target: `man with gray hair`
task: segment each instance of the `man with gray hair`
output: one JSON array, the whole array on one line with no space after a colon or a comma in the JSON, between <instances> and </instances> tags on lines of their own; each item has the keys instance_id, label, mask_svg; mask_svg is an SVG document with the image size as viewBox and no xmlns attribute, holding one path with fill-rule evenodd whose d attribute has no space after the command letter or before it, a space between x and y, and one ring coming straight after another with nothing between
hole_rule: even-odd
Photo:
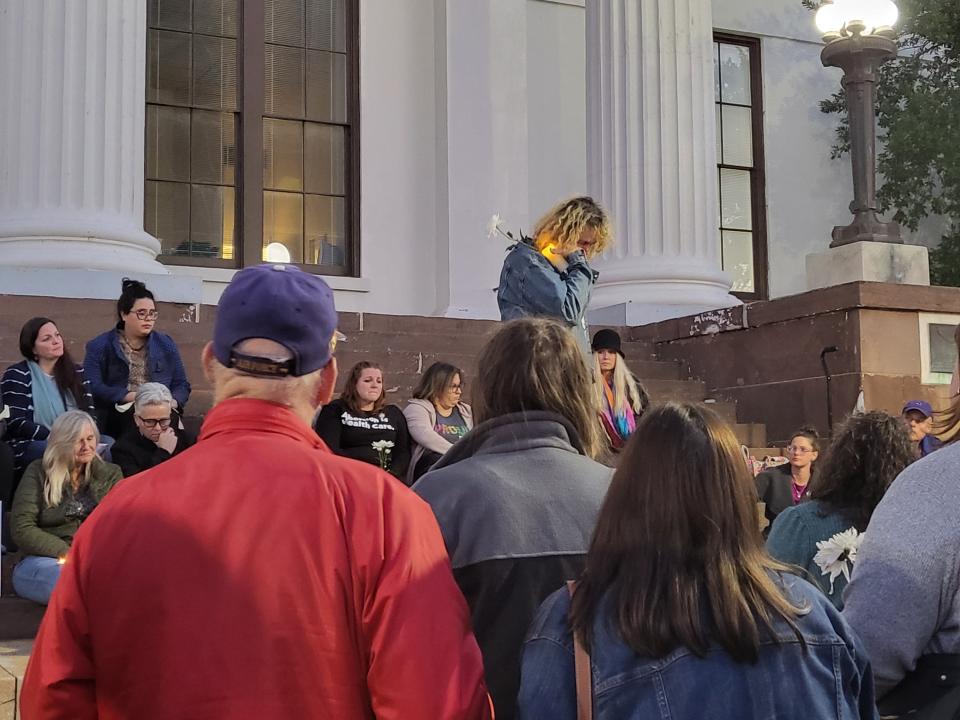
<instances>
[{"instance_id":1,"label":"man with gray hair","mask_svg":"<svg viewBox=\"0 0 960 720\"><path fill-rule=\"evenodd\" d=\"M470 614L454 579L441 534L430 507L396 479L372 465L334 455L310 427L316 408L332 398L337 372L334 356L337 321L332 292L321 278L287 265L262 265L238 271L219 301L213 339L203 350L203 367L213 386L214 402L196 446L118 486L78 532L33 648L21 695L22 716L36 719L105 717L165 720L176 718L333 718L345 720L491 720L492 712L484 683L482 659L470 627Z\"/></svg>"},{"instance_id":2,"label":"man with gray hair","mask_svg":"<svg viewBox=\"0 0 960 720\"><path fill-rule=\"evenodd\" d=\"M111 448L112 462L120 466L124 477L128 477L149 469L169 459L191 445L192 441L180 427L179 420L173 412L174 401L171 393L165 385L151 382L142 384L136 394L133 407L135 428L124 434Z\"/></svg>"}]
</instances>

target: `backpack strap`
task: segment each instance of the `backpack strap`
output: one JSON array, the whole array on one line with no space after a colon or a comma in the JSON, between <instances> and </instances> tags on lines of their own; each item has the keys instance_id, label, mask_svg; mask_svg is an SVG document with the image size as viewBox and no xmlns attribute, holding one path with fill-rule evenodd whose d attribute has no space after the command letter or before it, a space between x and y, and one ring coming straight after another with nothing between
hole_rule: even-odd
<instances>
[{"instance_id":1,"label":"backpack strap","mask_svg":"<svg viewBox=\"0 0 960 720\"><path fill-rule=\"evenodd\" d=\"M590 655L574 633L575 674L576 678L577 720L592 720L592 682L590 660ZM568 591L572 599L577 585L576 581L567 581Z\"/></svg>"}]
</instances>

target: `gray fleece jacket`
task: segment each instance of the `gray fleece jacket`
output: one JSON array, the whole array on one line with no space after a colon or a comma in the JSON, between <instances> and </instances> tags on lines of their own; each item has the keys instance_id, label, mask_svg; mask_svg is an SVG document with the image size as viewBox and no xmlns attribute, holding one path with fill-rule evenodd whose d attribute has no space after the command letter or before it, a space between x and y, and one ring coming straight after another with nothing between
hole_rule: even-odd
<instances>
[{"instance_id":1,"label":"gray fleece jacket","mask_svg":"<svg viewBox=\"0 0 960 720\"><path fill-rule=\"evenodd\" d=\"M920 656L932 653L960 653L960 442L937 451L907 467L895 481L874 512L859 551L851 581L845 592L843 614L861 638L873 667L878 698L887 693L914 669Z\"/></svg>"}]
</instances>

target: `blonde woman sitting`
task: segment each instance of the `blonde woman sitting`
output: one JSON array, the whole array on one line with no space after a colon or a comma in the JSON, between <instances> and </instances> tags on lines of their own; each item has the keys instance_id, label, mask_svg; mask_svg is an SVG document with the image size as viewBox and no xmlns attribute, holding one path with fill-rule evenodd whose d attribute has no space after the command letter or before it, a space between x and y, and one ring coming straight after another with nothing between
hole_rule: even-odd
<instances>
[{"instance_id":1,"label":"blonde woman sitting","mask_svg":"<svg viewBox=\"0 0 960 720\"><path fill-rule=\"evenodd\" d=\"M503 264L497 296L502 321L528 316L540 316L557 320L571 328L586 358L590 355L589 340L585 314L597 275L588 262L604 251L612 241L611 227L605 211L590 197L575 197L554 207L536 225L532 238L525 237L511 248Z\"/></svg>"},{"instance_id":2,"label":"blonde woman sitting","mask_svg":"<svg viewBox=\"0 0 960 720\"><path fill-rule=\"evenodd\" d=\"M618 453L636 428L638 419L649 404L649 398L643 386L637 382L624 361L620 335L612 329L602 329L595 334L591 343L594 366L594 396L601 423L612 450Z\"/></svg>"},{"instance_id":3,"label":"blonde woman sitting","mask_svg":"<svg viewBox=\"0 0 960 720\"><path fill-rule=\"evenodd\" d=\"M14 568L12 578L14 590L20 596L46 605L60 575L61 566L69 550L72 540L80 525L122 476L119 466L103 462L96 453L100 435L92 418L87 412L72 410L59 416L52 425L43 457L31 463L27 468L15 494L11 515L12 538L25 556Z\"/></svg>"}]
</instances>

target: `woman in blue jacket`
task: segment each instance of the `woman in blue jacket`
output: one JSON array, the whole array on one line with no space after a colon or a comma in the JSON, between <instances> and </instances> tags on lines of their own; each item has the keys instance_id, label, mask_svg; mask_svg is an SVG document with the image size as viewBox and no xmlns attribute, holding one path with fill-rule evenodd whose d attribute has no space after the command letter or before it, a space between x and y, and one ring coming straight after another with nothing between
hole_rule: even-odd
<instances>
[{"instance_id":1,"label":"woman in blue jacket","mask_svg":"<svg viewBox=\"0 0 960 720\"><path fill-rule=\"evenodd\" d=\"M128 406L133 400L140 385L147 382L158 382L168 387L175 401L174 409L181 415L191 390L177 346L169 336L154 330L158 315L154 296L142 282L124 278L117 306L118 321L115 328L96 337L87 344L84 366L104 432L119 438L125 430L133 428L132 412Z\"/></svg>"},{"instance_id":2,"label":"woman in blue jacket","mask_svg":"<svg viewBox=\"0 0 960 720\"><path fill-rule=\"evenodd\" d=\"M764 553L756 510L756 495L732 430L704 406L670 403L647 411L627 445L598 517L583 573L572 595L565 587L547 598L532 625L523 651L519 697L520 717L572 720L577 717L576 640L589 665L582 701L592 704L594 720L672 719L805 720L812 718L878 718L871 667L858 637L821 592Z\"/></svg>"},{"instance_id":3,"label":"woman in blue jacket","mask_svg":"<svg viewBox=\"0 0 960 720\"><path fill-rule=\"evenodd\" d=\"M597 274L589 265L589 261L603 252L613 241L607 213L590 197L581 196L559 203L537 223L532 238L525 237L510 248L502 268L497 297L502 321L528 316L548 317L559 321L572 330L586 358L592 357L585 315Z\"/></svg>"}]
</instances>

